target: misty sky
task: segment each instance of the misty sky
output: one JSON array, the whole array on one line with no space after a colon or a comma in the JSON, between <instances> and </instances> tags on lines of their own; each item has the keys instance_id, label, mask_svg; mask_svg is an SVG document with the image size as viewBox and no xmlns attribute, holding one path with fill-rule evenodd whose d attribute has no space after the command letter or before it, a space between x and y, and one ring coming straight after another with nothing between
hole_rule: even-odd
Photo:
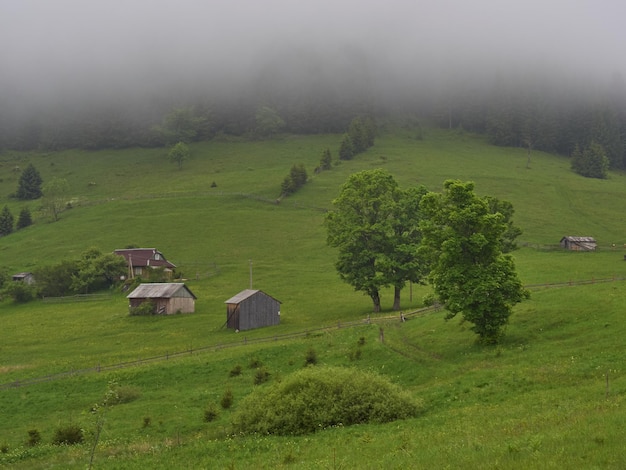
<instances>
[{"instance_id":1,"label":"misty sky","mask_svg":"<svg viewBox=\"0 0 626 470\"><path fill-rule=\"evenodd\" d=\"M471 76L480 72L549 67L564 72L609 74L625 69L626 28L622 24L626 15L626 3L621 0L411 0L223 0L0 0L0 95L36 98L59 92L68 93L79 90L141 90L156 83L187 84L193 81L226 80L235 83L242 77L255 74L264 67L286 65L310 54L336 64L354 55L364 69L372 70L375 77L403 77L407 81L422 76Z\"/></svg>"}]
</instances>

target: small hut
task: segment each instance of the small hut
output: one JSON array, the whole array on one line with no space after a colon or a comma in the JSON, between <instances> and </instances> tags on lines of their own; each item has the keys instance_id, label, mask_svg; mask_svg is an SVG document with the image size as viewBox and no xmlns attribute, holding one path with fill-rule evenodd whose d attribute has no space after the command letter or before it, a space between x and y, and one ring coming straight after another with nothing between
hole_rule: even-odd
<instances>
[{"instance_id":1,"label":"small hut","mask_svg":"<svg viewBox=\"0 0 626 470\"><path fill-rule=\"evenodd\" d=\"M129 309L137 308L145 302L154 302L155 308L153 313L158 314L192 313L195 309L195 304L196 296L186 287L184 283L145 283L140 285L127 296L129 300Z\"/></svg>"},{"instance_id":2,"label":"small hut","mask_svg":"<svg viewBox=\"0 0 626 470\"><path fill-rule=\"evenodd\" d=\"M29 272L22 272L13 275L11 280L18 282L22 282L29 285L33 284L35 281L33 274Z\"/></svg>"},{"instance_id":3,"label":"small hut","mask_svg":"<svg viewBox=\"0 0 626 470\"><path fill-rule=\"evenodd\" d=\"M566 236L560 240L560 245L564 248L573 251L595 251L597 246L596 240L592 237Z\"/></svg>"},{"instance_id":4,"label":"small hut","mask_svg":"<svg viewBox=\"0 0 626 470\"><path fill-rule=\"evenodd\" d=\"M279 324L280 320L280 306L281 302L260 290L247 289L242 291L233 297L225 301L227 308L227 327L240 331Z\"/></svg>"}]
</instances>

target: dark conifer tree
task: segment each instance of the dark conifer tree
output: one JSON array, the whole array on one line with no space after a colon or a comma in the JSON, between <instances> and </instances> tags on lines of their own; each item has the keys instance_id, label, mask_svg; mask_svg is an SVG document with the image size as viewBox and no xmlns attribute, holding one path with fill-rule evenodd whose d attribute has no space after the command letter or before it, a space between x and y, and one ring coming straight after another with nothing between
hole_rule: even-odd
<instances>
[{"instance_id":1,"label":"dark conifer tree","mask_svg":"<svg viewBox=\"0 0 626 470\"><path fill-rule=\"evenodd\" d=\"M14 217L6 204L0 214L0 236L4 236L8 235L13 232L14 226Z\"/></svg>"},{"instance_id":2,"label":"dark conifer tree","mask_svg":"<svg viewBox=\"0 0 626 470\"><path fill-rule=\"evenodd\" d=\"M18 229L18 230L26 227L32 225L32 219L30 211L27 207L25 207L21 209L18 219L16 228Z\"/></svg>"},{"instance_id":3,"label":"dark conifer tree","mask_svg":"<svg viewBox=\"0 0 626 470\"><path fill-rule=\"evenodd\" d=\"M21 173L16 194L16 197L21 200L31 200L40 198L42 194L41 186L43 181L39 173L32 163Z\"/></svg>"}]
</instances>

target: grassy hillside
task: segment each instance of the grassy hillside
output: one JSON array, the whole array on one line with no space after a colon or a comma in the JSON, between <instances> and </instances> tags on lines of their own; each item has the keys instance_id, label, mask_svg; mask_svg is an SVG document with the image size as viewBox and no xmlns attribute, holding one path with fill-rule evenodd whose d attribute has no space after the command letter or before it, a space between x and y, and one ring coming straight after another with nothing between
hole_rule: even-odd
<instances>
[{"instance_id":1,"label":"grassy hillside","mask_svg":"<svg viewBox=\"0 0 626 470\"><path fill-rule=\"evenodd\" d=\"M124 294L114 293L108 299L86 303L0 303L0 383L243 341L329 326L329 330L298 340L281 340L206 350L137 367L81 375L26 387L1 390L0 462L19 468L84 468L89 460L96 423L90 408L102 398L112 380L138 395L134 401L109 408L95 459L95 468L180 468L182 462L198 468L439 468L447 466L469 468L621 468L626 463L621 451L626 383L622 368L625 299L622 282L534 290L532 300L517 306L503 343L495 349L476 346L468 326L455 320L445 323L442 312L411 318L405 323L389 319L392 295L384 291L382 323L337 329L337 323L367 318L371 302L340 281L333 269L334 252L324 244L323 213L351 172L384 166L404 187L419 183L437 191L448 177L475 181L477 192L512 201L516 210L515 221L524 231L515 262L525 285L620 277L625 275L623 217L626 201L625 176L613 173L607 181L583 179L570 171L567 158L534 152L528 169L525 150L491 147L480 136L428 129L420 141L407 131L384 131L370 151L318 175L312 175L324 148L329 147L335 156L341 136L291 136L268 142L211 142L192 145L192 157L179 172L163 150L139 149L114 152L64 152L56 154L5 154L1 156L0 204L8 204L16 215L23 204L4 197L17 189L17 173L11 169L33 163L45 178L61 176L71 183L73 206L54 224L37 214L37 202L29 202L36 224L0 239L2 261L10 272L33 270L39 265L75 258L92 245L106 252L129 244L156 247L181 269L198 299L195 314L155 318L128 317ZM221 410L217 422L203 422L203 410L231 388L236 402L254 388L252 362L263 362L275 381L302 367L308 347L317 350L320 363L364 368L384 374L425 401L426 412L417 418L397 423L328 429L304 438L230 436L230 410ZM249 261L253 268L253 285L282 300L281 326L237 334L225 329L225 300L249 285ZM281 181L294 163L304 163L312 179L300 192L275 205ZM49 444L56 426L76 421L88 432L88 444L60 449ZM601 245L597 253L570 253L552 249L564 235L594 235ZM418 308L427 287L413 287L412 299L404 292L403 309ZM24 445L32 428L41 432L43 444L32 448ZM242 366L242 376L228 377L235 365ZM385 343L378 341L381 325L385 331Z\"/></svg>"}]
</instances>

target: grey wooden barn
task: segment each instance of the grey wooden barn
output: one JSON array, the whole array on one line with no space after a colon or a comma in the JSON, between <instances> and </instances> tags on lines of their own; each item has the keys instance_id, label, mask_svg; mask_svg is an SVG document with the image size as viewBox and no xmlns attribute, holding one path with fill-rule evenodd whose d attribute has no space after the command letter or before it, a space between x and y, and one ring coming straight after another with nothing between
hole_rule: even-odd
<instances>
[{"instance_id":1,"label":"grey wooden barn","mask_svg":"<svg viewBox=\"0 0 626 470\"><path fill-rule=\"evenodd\" d=\"M195 304L196 296L186 287L184 283L142 283L128 295L129 303L129 309L135 308L148 301L154 302L155 307L155 314L191 313L195 311Z\"/></svg>"},{"instance_id":2,"label":"grey wooden barn","mask_svg":"<svg viewBox=\"0 0 626 470\"><path fill-rule=\"evenodd\" d=\"M281 302L260 290L247 289L242 291L233 297L225 301L227 308L227 327L240 331L279 324L280 320L280 306Z\"/></svg>"},{"instance_id":3,"label":"grey wooden barn","mask_svg":"<svg viewBox=\"0 0 626 470\"><path fill-rule=\"evenodd\" d=\"M560 244L563 248L574 251L595 251L597 246L596 240L592 237L566 236L560 240Z\"/></svg>"}]
</instances>

